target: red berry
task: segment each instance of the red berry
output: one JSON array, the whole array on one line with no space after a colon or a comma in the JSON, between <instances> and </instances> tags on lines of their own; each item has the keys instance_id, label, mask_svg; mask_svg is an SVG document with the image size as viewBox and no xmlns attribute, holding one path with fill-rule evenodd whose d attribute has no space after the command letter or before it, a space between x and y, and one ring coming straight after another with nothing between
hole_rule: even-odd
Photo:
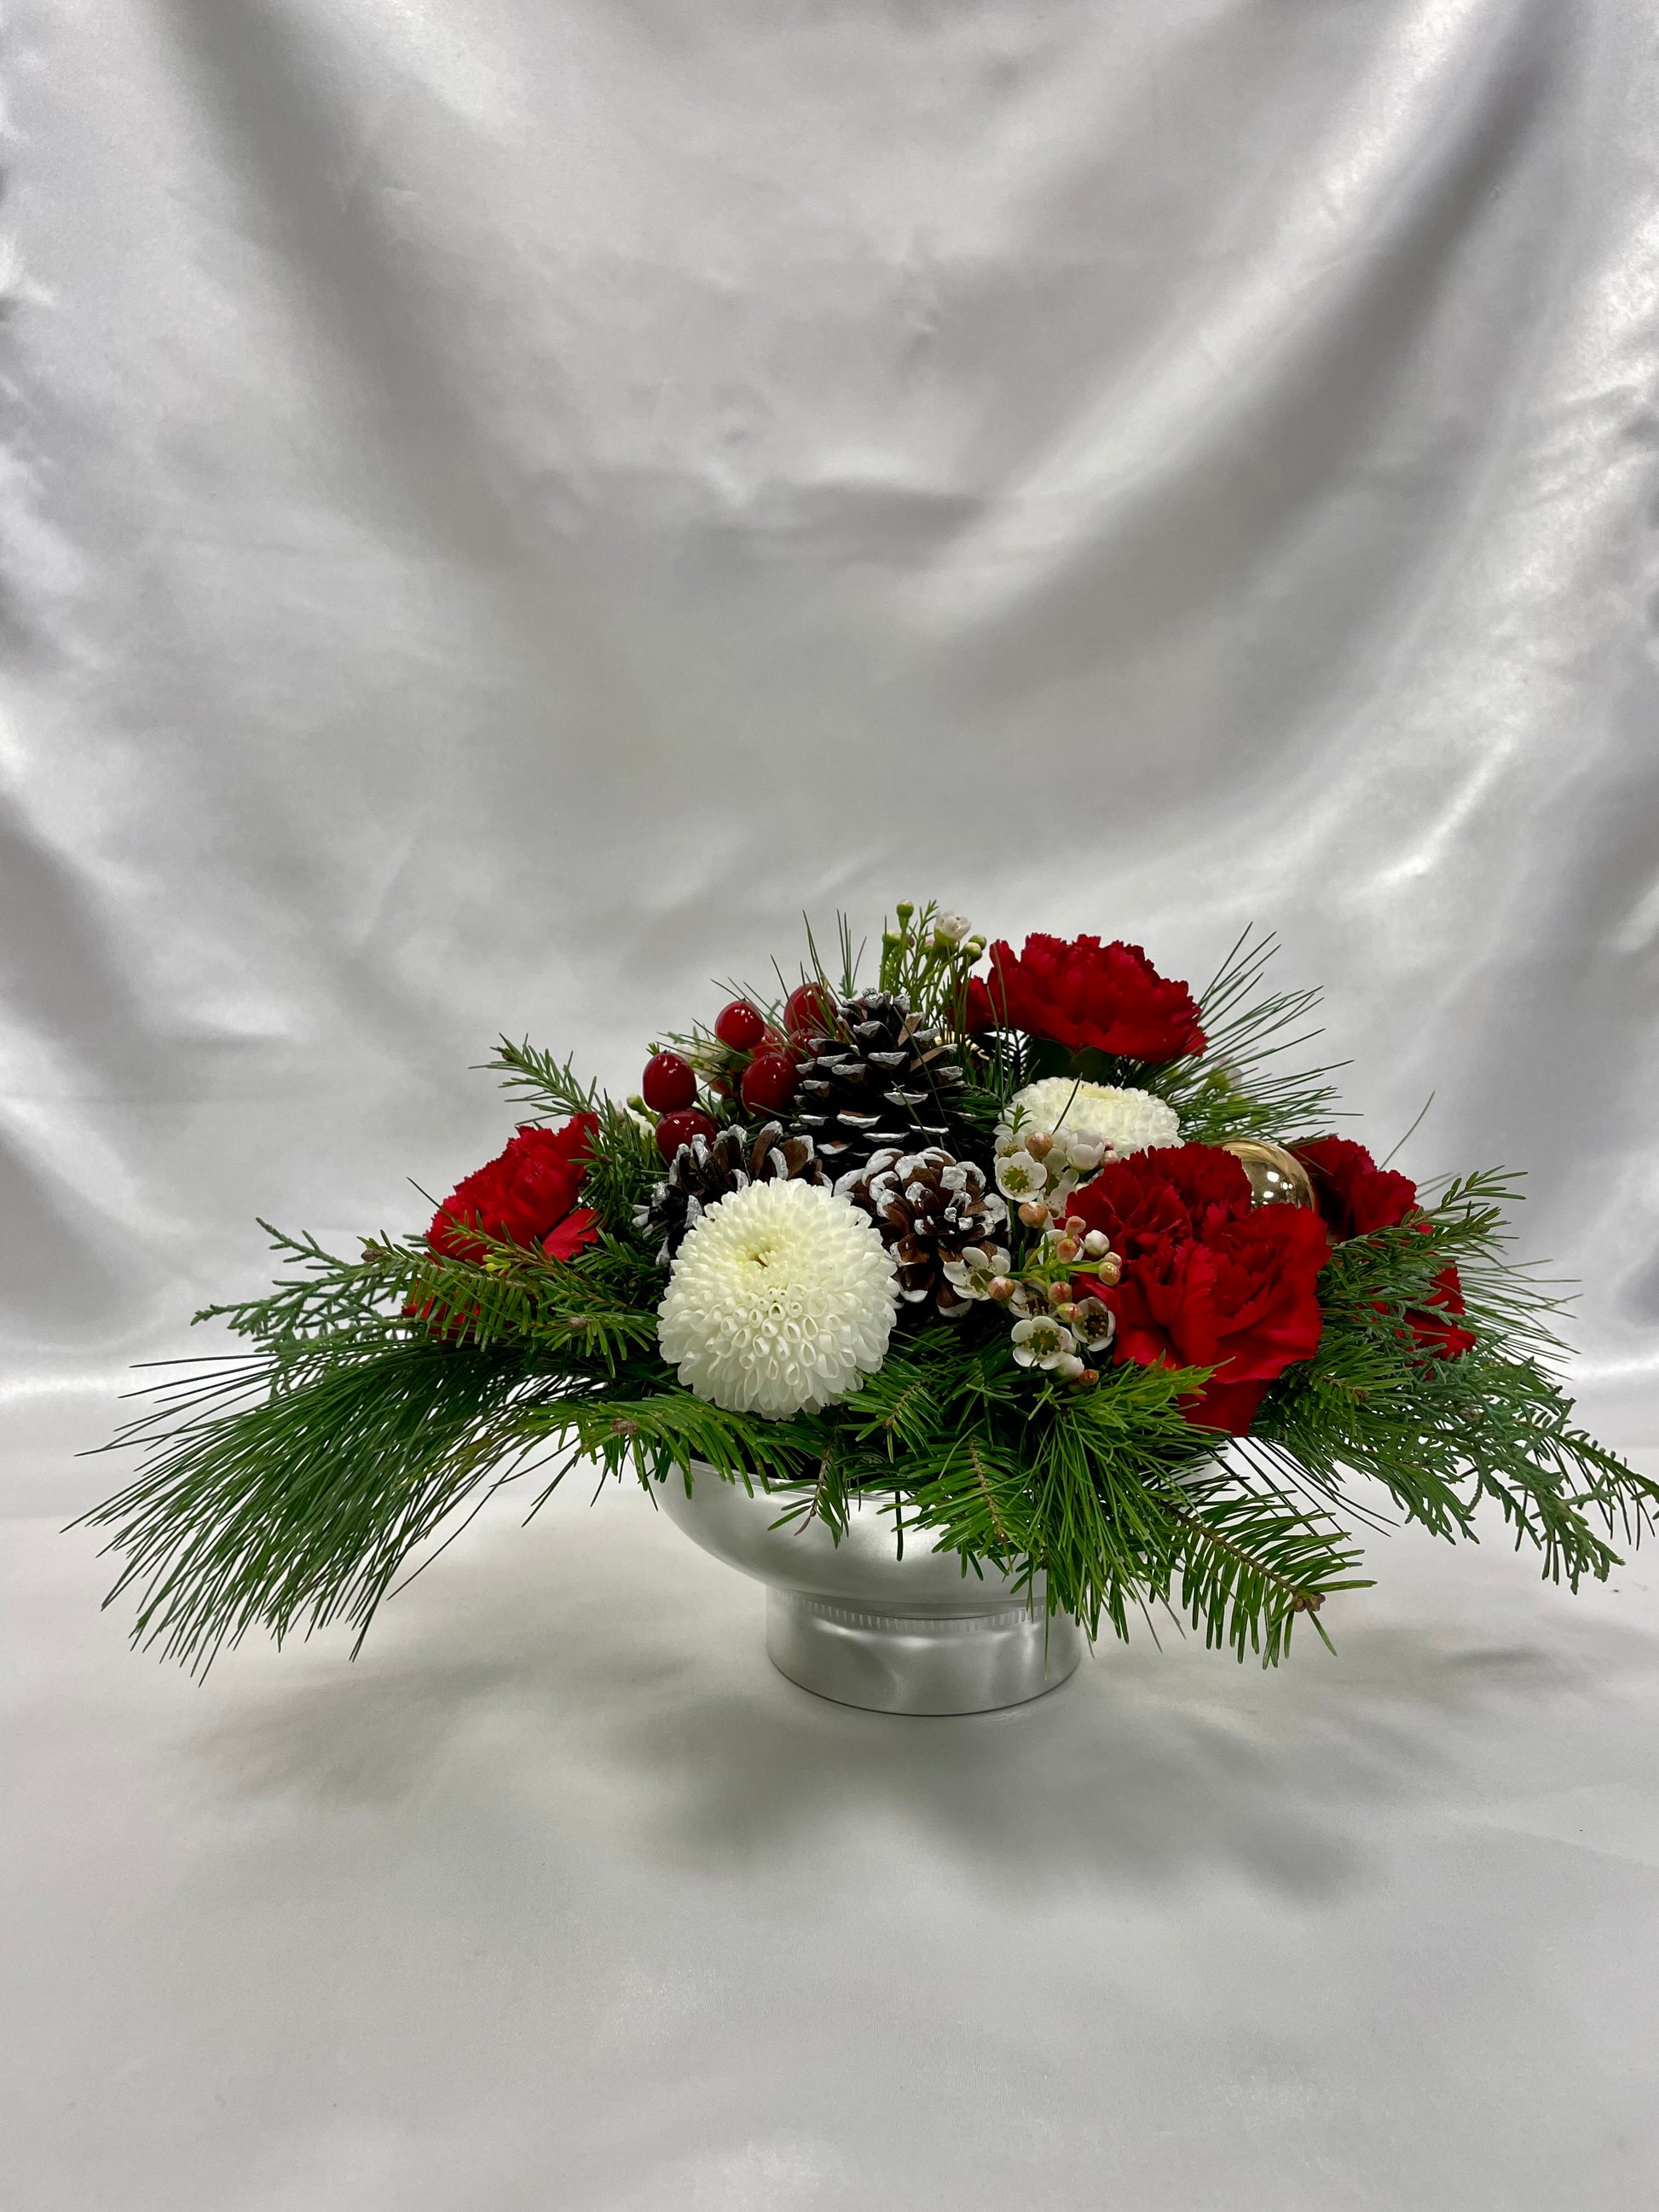
<instances>
[{"instance_id":1,"label":"red berry","mask_svg":"<svg viewBox=\"0 0 1659 2212\"><path fill-rule=\"evenodd\" d=\"M655 1054L646 1066L641 1091L647 1107L656 1113L670 1113L692 1106L696 1097L696 1082L694 1070L684 1059L674 1052L664 1050Z\"/></svg>"},{"instance_id":2,"label":"red berry","mask_svg":"<svg viewBox=\"0 0 1659 2212\"><path fill-rule=\"evenodd\" d=\"M782 1050L769 1049L755 1054L742 1081L742 1103L753 1111L772 1112L786 1107L794 1096L798 1082L798 1071L793 1059Z\"/></svg>"},{"instance_id":3,"label":"red berry","mask_svg":"<svg viewBox=\"0 0 1659 2212\"><path fill-rule=\"evenodd\" d=\"M716 1124L709 1115L699 1109L692 1109L665 1114L658 1122L655 1133L656 1145L665 1161L672 1161L679 1149L699 1137L711 1142L718 1133Z\"/></svg>"},{"instance_id":4,"label":"red berry","mask_svg":"<svg viewBox=\"0 0 1659 2212\"><path fill-rule=\"evenodd\" d=\"M835 1003L826 987L819 982L805 983L789 994L785 1008L786 1028L791 1037L799 1039L834 1026Z\"/></svg>"},{"instance_id":5,"label":"red berry","mask_svg":"<svg viewBox=\"0 0 1659 2212\"><path fill-rule=\"evenodd\" d=\"M765 1034L765 1022L757 1009L746 1000L733 1000L723 1009L715 1020L714 1033L720 1042L734 1050L749 1051L759 1044Z\"/></svg>"}]
</instances>

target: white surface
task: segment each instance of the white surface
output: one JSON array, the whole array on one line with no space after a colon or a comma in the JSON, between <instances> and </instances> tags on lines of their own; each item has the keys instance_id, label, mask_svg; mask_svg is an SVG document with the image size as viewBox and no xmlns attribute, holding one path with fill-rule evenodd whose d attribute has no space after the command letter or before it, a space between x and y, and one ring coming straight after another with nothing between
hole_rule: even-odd
<instances>
[{"instance_id":1,"label":"white surface","mask_svg":"<svg viewBox=\"0 0 1659 2212\"><path fill-rule=\"evenodd\" d=\"M337 1642L233 1655L200 1687L126 1650L88 1545L37 1520L7 1528L4 1563L9 2050L0 2154L6 2212L999 2212L1013 2204L1167 2212L1382 2207L1391 2212L1647 2212L1658 2197L1659 1581L1651 1561L1576 1602L1546 1591L1508 1551L1398 1539L1373 1548L1385 1586L1334 1607L1337 1661L1309 1643L1274 1676L1176 1640L1103 1649L1050 1698L999 1716L908 1722L830 1706L791 1686L764 1661L761 1590L702 1554L635 1492L610 1490L594 1510L573 1489L527 1532L497 1516L396 1601L355 1666Z\"/></svg>"}]
</instances>

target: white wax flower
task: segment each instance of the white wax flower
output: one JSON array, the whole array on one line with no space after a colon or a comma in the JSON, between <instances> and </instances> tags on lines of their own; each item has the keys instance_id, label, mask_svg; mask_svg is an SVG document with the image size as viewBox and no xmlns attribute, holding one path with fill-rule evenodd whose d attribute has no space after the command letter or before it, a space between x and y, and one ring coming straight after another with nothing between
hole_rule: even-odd
<instances>
[{"instance_id":1,"label":"white wax flower","mask_svg":"<svg viewBox=\"0 0 1659 2212\"><path fill-rule=\"evenodd\" d=\"M1146 1149L1180 1143L1180 1123L1173 1109L1151 1093L1137 1088L1107 1086L1066 1076L1042 1079L1019 1091L1011 1102L1010 1119L1002 1127L1018 1142L1038 1129L1053 1135L1072 1165L1082 1173L1091 1173L1106 1158L1121 1158Z\"/></svg>"},{"instance_id":2,"label":"white wax flower","mask_svg":"<svg viewBox=\"0 0 1659 2212\"><path fill-rule=\"evenodd\" d=\"M1049 1315L1037 1314L1017 1322L1011 1332L1015 1361L1024 1366L1036 1365L1046 1369L1057 1369L1062 1361L1074 1358L1074 1339L1070 1329ZM1077 1371L1081 1373L1081 1363L1078 1363Z\"/></svg>"},{"instance_id":3,"label":"white wax flower","mask_svg":"<svg viewBox=\"0 0 1659 2212\"><path fill-rule=\"evenodd\" d=\"M1042 1194L1048 1184L1048 1175L1045 1166L1024 1150L998 1155L996 1162L996 1177L999 1187L1005 1196L1018 1201L1035 1198Z\"/></svg>"},{"instance_id":4,"label":"white wax flower","mask_svg":"<svg viewBox=\"0 0 1659 2212\"><path fill-rule=\"evenodd\" d=\"M945 1278L962 1297L972 1300L983 1300L989 1297L989 1283L1001 1276L1006 1276L1011 1265L1011 1255L1007 1248L995 1245L978 1244L965 1247L958 1259L946 1259L941 1263Z\"/></svg>"},{"instance_id":5,"label":"white wax flower","mask_svg":"<svg viewBox=\"0 0 1659 2212\"><path fill-rule=\"evenodd\" d=\"M869 1216L826 1188L795 1180L758 1182L732 1193L710 1207L681 1245L659 1314L659 1342L663 1355L696 1395L727 1410L755 1412L774 1420L835 1402L880 1368L892 1328L897 1297L894 1264Z\"/></svg>"},{"instance_id":6,"label":"white wax flower","mask_svg":"<svg viewBox=\"0 0 1659 2212\"><path fill-rule=\"evenodd\" d=\"M1077 1303L1072 1326L1076 1335L1088 1352L1096 1352L1109 1348L1115 1337L1116 1316L1102 1300L1090 1296Z\"/></svg>"}]
</instances>

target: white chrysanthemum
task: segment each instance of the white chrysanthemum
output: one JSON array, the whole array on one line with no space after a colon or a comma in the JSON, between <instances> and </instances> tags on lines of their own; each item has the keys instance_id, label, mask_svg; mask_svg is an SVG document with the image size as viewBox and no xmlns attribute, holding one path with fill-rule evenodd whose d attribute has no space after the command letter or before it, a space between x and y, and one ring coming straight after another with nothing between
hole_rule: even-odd
<instances>
[{"instance_id":1,"label":"white chrysanthemum","mask_svg":"<svg viewBox=\"0 0 1659 2212\"><path fill-rule=\"evenodd\" d=\"M1058 1136L1063 1148L1103 1146L1104 1157L1120 1158L1151 1147L1175 1145L1180 1141L1179 1117L1167 1103L1144 1090L1107 1086L1067 1077L1054 1077L1037 1082L1018 1092L1012 1103L1022 1143L1036 1129ZM1079 1159L1080 1168L1091 1164Z\"/></svg>"},{"instance_id":2,"label":"white chrysanthemum","mask_svg":"<svg viewBox=\"0 0 1659 2212\"><path fill-rule=\"evenodd\" d=\"M870 1216L827 1188L793 1180L757 1182L731 1193L709 1209L681 1245L659 1315L660 1351L695 1395L728 1411L754 1412L775 1419L834 1402L879 1368L893 1325L897 1294L894 1264Z\"/></svg>"}]
</instances>

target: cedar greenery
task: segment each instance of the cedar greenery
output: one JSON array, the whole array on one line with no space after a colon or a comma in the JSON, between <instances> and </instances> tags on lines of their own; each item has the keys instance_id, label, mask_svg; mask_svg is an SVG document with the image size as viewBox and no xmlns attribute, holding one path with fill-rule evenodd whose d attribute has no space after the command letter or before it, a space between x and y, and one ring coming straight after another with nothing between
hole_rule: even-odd
<instances>
[{"instance_id":1,"label":"cedar greenery","mask_svg":"<svg viewBox=\"0 0 1659 2212\"><path fill-rule=\"evenodd\" d=\"M656 1349L662 1274L630 1224L661 1169L648 1123L529 1043L501 1040L489 1065L531 1118L598 1117L584 1196L604 1225L599 1242L568 1261L477 1233L473 1259L434 1253L423 1237L373 1239L350 1257L267 1228L283 1273L268 1297L198 1314L228 1329L239 1349L177 1365L114 1441L142 1454L135 1480L88 1517L125 1557L112 1597L137 1596L137 1637L199 1669L254 1627L282 1637L343 1620L362 1632L409 1561L505 1482L525 1482L532 1514L580 1463L654 1486L711 1467L721 1479L781 1487L780 1517L842 1529L854 1495L874 1492L891 1510L897 1540L924 1532L963 1562L1046 1580L1049 1604L1122 1638L1135 1618L1185 1617L1213 1644L1277 1662L1303 1616L1323 1638L1323 1601L1361 1583L1353 1524L1408 1519L1449 1540L1474 1536L1478 1508L1491 1500L1552 1579L1603 1578L1652 1523L1659 1488L1577 1429L1553 1371L1561 1358L1553 1289L1510 1261L1504 1212L1517 1194L1501 1174L1455 1181L1410 1221L1336 1244L1318 1285L1324 1326L1317 1352L1273 1382L1246 1438L1194 1427L1182 1408L1211 1370L1115 1365L1085 1393L1015 1363L1002 1310L980 1304L961 1322L924 1317L893 1339L882 1368L836 1407L776 1422L723 1410L688 1393ZM1263 988L1273 940L1245 937L1201 999L1209 1051L1156 1069L1083 1054L1064 1064L1097 1082L1138 1081L1173 1104L1190 1139L1304 1134L1330 1121L1329 1068L1297 1066L1317 996ZM984 943L939 933L937 908L903 908L883 938L880 987L903 992L921 1018L960 1036L967 976ZM981 1048L962 1042L968 1085L958 1111L988 1136L1012 1091L1055 1068L1052 1048L997 1032ZM1455 1359L1425 1357L1409 1325L1448 1263L1458 1267L1474 1347ZM801 976L851 996L860 964L844 922L833 983L813 945ZM719 1042L703 1029L676 1040L705 1072L720 1066ZM748 997L775 1020L788 986Z\"/></svg>"}]
</instances>

